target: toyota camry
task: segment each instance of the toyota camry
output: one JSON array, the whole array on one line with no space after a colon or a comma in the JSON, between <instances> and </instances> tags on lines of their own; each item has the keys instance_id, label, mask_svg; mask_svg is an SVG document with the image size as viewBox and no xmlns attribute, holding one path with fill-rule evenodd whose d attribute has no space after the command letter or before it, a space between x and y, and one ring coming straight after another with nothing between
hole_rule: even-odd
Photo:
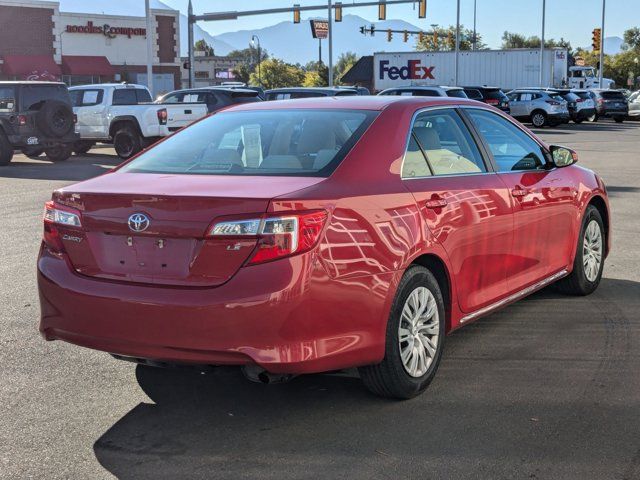
<instances>
[{"instance_id":1,"label":"toyota camry","mask_svg":"<svg viewBox=\"0 0 640 480\"><path fill-rule=\"evenodd\" d=\"M588 295L598 287L609 248L610 217L605 185L595 173L576 164L576 151L544 143L524 127L490 105L459 98L377 96L315 99L244 104L212 115L184 129L105 174L55 191L44 209L44 232L38 263L42 334L46 340L59 340L111 353L115 357L150 364L232 365L242 367L249 378L269 382L302 374L358 367L363 382L374 394L405 399L421 393L435 376L448 333L550 284L571 295Z\"/></svg>"}]
</instances>

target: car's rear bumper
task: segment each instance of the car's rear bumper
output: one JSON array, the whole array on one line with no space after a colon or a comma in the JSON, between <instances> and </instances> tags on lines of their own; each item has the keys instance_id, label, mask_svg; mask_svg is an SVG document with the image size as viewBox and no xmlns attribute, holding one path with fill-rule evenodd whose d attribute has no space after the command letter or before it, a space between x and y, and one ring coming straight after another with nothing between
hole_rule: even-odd
<instances>
[{"instance_id":1,"label":"car's rear bumper","mask_svg":"<svg viewBox=\"0 0 640 480\"><path fill-rule=\"evenodd\" d=\"M44 148L48 146L52 146L62 144L73 143L80 139L80 136L74 132L71 132L61 137L51 137L41 136L34 132L33 134L9 134L7 137L9 141L14 147L16 149L31 147L35 148L40 147ZM35 143L33 139L37 140Z\"/></svg>"},{"instance_id":2,"label":"car's rear bumper","mask_svg":"<svg viewBox=\"0 0 640 480\"><path fill-rule=\"evenodd\" d=\"M48 340L62 340L75 344L124 356L166 362L217 365L237 365L256 364L274 373L305 373L325 371L375 363L383 358L386 320L390 306L388 291L393 291L396 273L357 278L349 282L331 281L313 255L309 254L240 269L230 281L216 288L172 288L98 280L76 274L65 259L42 248L38 263L38 282L41 306L40 332ZM379 288L381 280L389 285L383 291Z\"/></svg>"}]
</instances>

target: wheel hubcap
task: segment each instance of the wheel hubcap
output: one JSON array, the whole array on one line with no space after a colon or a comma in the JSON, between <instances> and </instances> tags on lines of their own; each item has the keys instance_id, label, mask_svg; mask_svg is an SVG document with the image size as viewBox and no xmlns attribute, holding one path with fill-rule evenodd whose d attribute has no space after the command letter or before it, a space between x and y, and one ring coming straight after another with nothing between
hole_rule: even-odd
<instances>
[{"instance_id":1,"label":"wheel hubcap","mask_svg":"<svg viewBox=\"0 0 640 480\"><path fill-rule=\"evenodd\" d=\"M597 221L591 220L586 228L583 243L583 265L586 278L591 282L593 282L597 279L602 261L602 253L603 249L602 234L600 226Z\"/></svg>"},{"instance_id":2,"label":"wheel hubcap","mask_svg":"<svg viewBox=\"0 0 640 480\"><path fill-rule=\"evenodd\" d=\"M440 325L437 304L435 298L430 290L425 287L418 287L411 292L404 305L398 330L399 348L403 365L407 373L413 377L420 377L425 374L435 358L438 347L438 340Z\"/></svg>"},{"instance_id":3,"label":"wheel hubcap","mask_svg":"<svg viewBox=\"0 0 640 480\"><path fill-rule=\"evenodd\" d=\"M539 126L543 124L544 123L544 119L541 114L536 114L534 117L533 121L534 125Z\"/></svg>"}]
</instances>

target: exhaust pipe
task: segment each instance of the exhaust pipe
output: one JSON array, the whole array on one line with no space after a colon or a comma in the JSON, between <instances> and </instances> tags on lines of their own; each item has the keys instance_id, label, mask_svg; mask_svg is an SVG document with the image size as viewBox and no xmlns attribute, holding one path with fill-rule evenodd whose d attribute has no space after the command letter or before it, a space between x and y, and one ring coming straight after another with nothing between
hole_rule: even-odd
<instances>
[{"instance_id":1,"label":"exhaust pipe","mask_svg":"<svg viewBox=\"0 0 640 480\"><path fill-rule=\"evenodd\" d=\"M242 372L247 379L253 382L267 384L286 383L296 376L292 374L277 374L271 373L256 365L247 365L242 368Z\"/></svg>"}]
</instances>

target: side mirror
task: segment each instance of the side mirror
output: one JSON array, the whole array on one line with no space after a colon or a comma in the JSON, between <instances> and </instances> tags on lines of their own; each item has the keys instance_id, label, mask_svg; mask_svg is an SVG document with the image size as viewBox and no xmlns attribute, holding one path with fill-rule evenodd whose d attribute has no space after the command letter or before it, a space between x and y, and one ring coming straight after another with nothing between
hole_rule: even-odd
<instances>
[{"instance_id":1,"label":"side mirror","mask_svg":"<svg viewBox=\"0 0 640 480\"><path fill-rule=\"evenodd\" d=\"M578 161L578 157L577 153L573 150L569 148L561 146L555 145L550 145L550 152L552 156L553 162L556 167L564 167L572 165Z\"/></svg>"}]
</instances>

